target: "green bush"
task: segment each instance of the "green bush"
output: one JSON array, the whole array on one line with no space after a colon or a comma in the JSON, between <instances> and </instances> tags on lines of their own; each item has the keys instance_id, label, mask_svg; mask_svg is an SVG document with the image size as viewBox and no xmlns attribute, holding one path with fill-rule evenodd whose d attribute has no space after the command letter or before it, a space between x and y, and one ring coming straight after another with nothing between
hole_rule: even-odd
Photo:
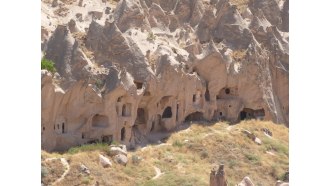
<instances>
[{"instance_id":1,"label":"green bush","mask_svg":"<svg viewBox=\"0 0 330 186\"><path fill-rule=\"evenodd\" d=\"M89 144L76 147L73 147L68 150L68 153L71 154L75 154L79 152L84 152L89 151L100 150L106 152L107 152L109 148L108 144L104 143L97 143L95 144Z\"/></svg>"},{"instance_id":2,"label":"green bush","mask_svg":"<svg viewBox=\"0 0 330 186\"><path fill-rule=\"evenodd\" d=\"M147 39L152 41L156 39L156 35L153 34L153 32L149 32L148 35Z\"/></svg>"},{"instance_id":3,"label":"green bush","mask_svg":"<svg viewBox=\"0 0 330 186\"><path fill-rule=\"evenodd\" d=\"M183 143L179 142L181 141L175 140L172 144L172 146L178 147L182 147L183 145Z\"/></svg>"},{"instance_id":4,"label":"green bush","mask_svg":"<svg viewBox=\"0 0 330 186\"><path fill-rule=\"evenodd\" d=\"M56 72L56 67L55 69L54 62L50 60L49 60L44 57L43 59L42 57L41 64L41 69L45 69L48 70L48 71L53 73Z\"/></svg>"},{"instance_id":5,"label":"green bush","mask_svg":"<svg viewBox=\"0 0 330 186\"><path fill-rule=\"evenodd\" d=\"M260 161L260 157L254 154L245 154L245 157L250 161L253 163L258 163Z\"/></svg>"}]
</instances>

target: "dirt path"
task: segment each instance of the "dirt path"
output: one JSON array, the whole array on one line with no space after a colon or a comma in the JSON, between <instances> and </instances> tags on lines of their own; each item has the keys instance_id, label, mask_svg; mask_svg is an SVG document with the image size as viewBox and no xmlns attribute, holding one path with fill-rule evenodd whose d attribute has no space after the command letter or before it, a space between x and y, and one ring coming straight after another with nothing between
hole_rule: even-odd
<instances>
[{"instance_id":1,"label":"dirt path","mask_svg":"<svg viewBox=\"0 0 330 186\"><path fill-rule=\"evenodd\" d=\"M155 169L156 175L151 179L153 180L157 179L163 174L165 173L162 173L160 169L154 166L152 167Z\"/></svg>"},{"instance_id":2,"label":"dirt path","mask_svg":"<svg viewBox=\"0 0 330 186\"><path fill-rule=\"evenodd\" d=\"M64 173L61 175L62 176L50 185L55 185L64 179L64 178L68 173L70 169L70 165L69 164L65 158L47 158L49 159L45 159L45 161L49 161L57 159L60 159L62 164L65 169Z\"/></svg>"}]
</instances>

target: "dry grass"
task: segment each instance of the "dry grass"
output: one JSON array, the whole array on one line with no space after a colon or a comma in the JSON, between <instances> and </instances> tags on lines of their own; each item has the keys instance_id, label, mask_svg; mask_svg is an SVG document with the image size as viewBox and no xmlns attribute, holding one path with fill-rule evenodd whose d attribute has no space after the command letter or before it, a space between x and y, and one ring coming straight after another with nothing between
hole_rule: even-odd
<instances>
[{"instance_id":1,"label":"dry grass","mask_svg":"<svg viewBox=\"0 0 330 186\"><path fill-rule=\"evenodd\" d=\"M217 123L213 125L208 125L194 124L186 130L173 133L167 141L165 145L150 145L142 149L138 149L134 152L129 152L129 161L126 167L114 163L111 168L104 168L99 164L98 155L100 153L106 155L106 150L98 149L91 151L72 154L67 153L63 155L69 160L71 168L69 173L59 185L83 185L84 183L91 185L97 181L102 185L205 185L209 185L209 175L213 164L223 162L225 165L225 169L229 185L234 185L240 182L245 176L249 176L256 185L274 185L277 179L282 178L289 165L288 140L288 128L268 122L258 121L250 120L252 121L245 121L237 125L231 126L225 123ZM241 132L244 129L252 132L263 141L263 145L258 145ZM82 162L91 170L91 175L87 176L80 173L79 167ZM134 165L131 160L132 155L140 156L143 160L138 165ZM156 175L153 166L158 167L164 174L155 180L150 179ZM273 133L273 138L269 138L262 133L261 128L268 128ZM42 157L54 155L43 152ZM276 156L267 154L266 151L272 151Z\"/></svg>"},{"instance_id":2,"label":"dry grass","mask_svg":"<svg viewBox=\"0 0 330 186\"><path fill-rule=\"evenodd\" d=\"M57 159L48 161L42 163L42 174L41 172L42 177L42 181L45 185L49 185L55 181L59 178L60 178L62 174L63 174L65 170L60 160L61 159Z\"/></svg>"},{"instance_id":3,"label":"dry grass","mask_svg":"<svg viewBox=\"0 0 330 186\"><path fill-rule=\"evenodd\" d=\"M248 51L244 50L235 50L231 53L231 57L236 61L240 61L243 60L246 56L246 52Z\"/></svg>"},{"instance_id":4,"label":"dry grass","mask_svg":"<svg viewBox=\"0 0 330 186\"><path fill-rule=\"evenodd\" d=\"M244 12L245 10L248 6L249 0L230 0L230 2L234 5L236 5L240 13Z\"/></svg>"}]
</instances>

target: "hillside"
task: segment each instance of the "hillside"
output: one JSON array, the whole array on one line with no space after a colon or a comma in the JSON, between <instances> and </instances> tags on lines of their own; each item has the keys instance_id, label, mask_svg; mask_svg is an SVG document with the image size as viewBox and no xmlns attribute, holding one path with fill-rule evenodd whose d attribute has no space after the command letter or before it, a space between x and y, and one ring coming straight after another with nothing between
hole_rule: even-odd
<instances>
[{"instance_id":1,"label":"hillside","mask_svg":"<svg viewBox=\"0 0 330 186\"><path fill-rule=\"evenodd\" d=\"M42 160L49 158L65 158L69 163L70 167L67 175L57 185L94 185L97 181L99 185L162 185L166 186L175 185L197 185L195 186L209 185L210 172L214 164L224 163L226 175L229 185L234 185L239 183L245 176L249 176L255 185L274 185L277 180L284 179L289 166L288 136L289 130L285 126L272 124L272 122L249 120L236 125L228 125L227 123L221 122L211 124L201 123L183 124L179 130L173 133L165 140L159 144L150 144L144 147L138 147L134 150L128 152L128 162L126 166L115 163L113 159L108 155L109 147L105 144L84 146L73 148L61 154L42 152ZM102 154L110 159L113 167L103 168L99 162L98 155ZM253 133L263 142L259 145L246 136L242 131L247 130ZM49 180L49 177L56 177L56 172L50 170L49 165L47 174L42 180ZM80 167L83 163L90 171L90 175L83 173ZM133 155L143 158L138 164L134 164L132 160ZM272 137L265 135L261 128L266 128L272 133ZM155 167L161 170L160 176L156 179L152 179L156 174ZM58 172L59 167L53 167Z\"/></svg>"}]
</instances>

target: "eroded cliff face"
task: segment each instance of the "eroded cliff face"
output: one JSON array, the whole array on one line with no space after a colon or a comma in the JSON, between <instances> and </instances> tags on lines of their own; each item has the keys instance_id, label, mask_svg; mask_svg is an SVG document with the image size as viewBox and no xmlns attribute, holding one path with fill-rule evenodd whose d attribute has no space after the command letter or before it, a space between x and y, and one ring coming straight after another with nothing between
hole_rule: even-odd
<instances>
[{"instance_id":1,"label":"eroded cliff face","mask_svg":"<svg viewBox=\"0 0 330 186\"><path fill-rule=\"evenodd\" d=\"M42 69L42 148L49 151L66 149L72 146L98 141L109 142L113 140L129 145L139 143L138 137L155 132L171 130L186 121L203 119L211 121L220 119L235 122L248 118L264 119L288 125L289 110L288 97L289 59L288 0L282 5L274 0L250 2L244 12L227 0L213 1L196 0L192 1L180 0L120 0L116 6L100 0L92 1L85 0L77 2L58 1L57 7L50 2L42 1L42 49L45 53L45 57L54 61L58 73L54 75Z\"/></svg>"}]
</instances>

